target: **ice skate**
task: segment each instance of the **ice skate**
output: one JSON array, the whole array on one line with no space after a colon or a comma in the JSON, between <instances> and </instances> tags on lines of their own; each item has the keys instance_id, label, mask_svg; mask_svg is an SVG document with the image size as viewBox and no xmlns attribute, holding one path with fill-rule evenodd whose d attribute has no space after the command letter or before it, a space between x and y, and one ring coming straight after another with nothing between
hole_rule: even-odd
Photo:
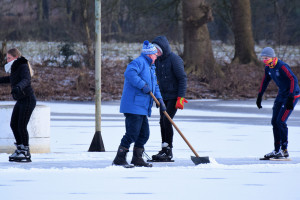
<instances>
[{"instance_id":1,"label":"ice skate","mask_svg":"<svg viewBox=\"0 0 300 200\"><path fill-rule=\"evenodd\" d=\"M18 152L16 156L15 156L13 161L16 162L31 162L31 157L30 150L28 146L20 145L18 145Z\"/></svg>"},{"instance_id":2,"label":"ice skate","mask_svg":"<svg viewBox=\"0 0 300 200\"><path fill-rule=\"evenodd\" d=\"M275 155L271 158L279 159L280 158L284 158L284 154L282 150L280 149L279 151L275 153Z\"/></svg>"},{"instance_id":3,"label":"ice skate","mask_svg":"<svg viewBox=\"0 0 300 200\"><path fill-rule=\"evenodd\" d=\"M12 162L14 161L16 156L20 153L20 148L21 148L19 144L18 146L15 142L16 149L14 153L13 154L9 156L9 161Z\"/></svg>"},{"instance_id":4,"label":"ice skate","mask_svg":"<svg viewBox=\"0 0 300 200\"><path fill-rule=\"evenodd\" d=\"M270 158L270 160L277 161L288 161L292 160L288 158L289 155L287 149L283 150L280 150L276 153L274 157Z\"/></svg>"},{"instance_id":5,"label":"ice skate","mask_svg":"<svg viewBox=\"0 0 300 200\"><path fill-rule=\"evenodd\" d=\"M289 157L289 154L287 149L284 149L283 151L282 149L284 157L287 158Z\"/></svg>"},{"instance_id":6,"label":"ice skate","mask_svg":"<svg viewBox=\"0 0 300 200\"><path fill-rule=\"evenodd\" d=\"M163 143L162 146L162 150L158 152L158 154L152 156L152 160L149 160L149 162L174 162L174 160L172 160L173 155L172 152L172 148L169 147L167 143Z\"/></svg>"},{"instance_id":7,"label":"ice skate","mask_svg":"<svg viewBox=\"0 0 300 200\"><path fill-rule=\"evenodd\" d=\"M274 150L273 151L267 154L265 154L263 158L260 158L260 160L269 160L271 158L275 157L275 156L277 152Z\"/></svg>"},{"instance_id":8,"label":"ice skate","mask_svg":"<svg viewBox=\"0 0 300 200\"><path fill-rule=\"evenodd\" d=\"M287 157L289 157L289 153L288 153L287 149L283 150L280 149L279 151L275 151L275 150L265 155L264 158L260 158L260 160L264 160L279 161L288 161L292 160Z\"/></svg>"}]
</instances>

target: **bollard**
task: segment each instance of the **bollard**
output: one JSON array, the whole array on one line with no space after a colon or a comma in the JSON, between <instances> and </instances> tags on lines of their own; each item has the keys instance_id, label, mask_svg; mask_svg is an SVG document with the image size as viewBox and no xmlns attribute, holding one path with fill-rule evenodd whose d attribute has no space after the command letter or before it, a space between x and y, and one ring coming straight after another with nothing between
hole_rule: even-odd
<instances>
[{"instance_id":1,"label":"bollard","mask_svg":"<svg viewBox=\"0 0 300 200\"><path fill-rule=\"evenodd\" d=\"M31 153L50 153L50 107L43 105L37 105L34 110L31 117L27 128L29 135L29 144ZM10 122L13 109L14 105L0 105L0 153L13 153L16 148L14 144L15 140L13 133L10 127Z\"/></svg>"}]
</instances>

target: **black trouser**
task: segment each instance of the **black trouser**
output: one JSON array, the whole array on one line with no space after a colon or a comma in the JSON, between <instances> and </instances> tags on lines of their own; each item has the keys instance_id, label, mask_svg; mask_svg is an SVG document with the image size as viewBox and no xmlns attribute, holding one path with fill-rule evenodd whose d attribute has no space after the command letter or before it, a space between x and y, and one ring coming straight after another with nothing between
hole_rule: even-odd
<instances>
[{"instance_id":1,"label":"black trouser","mask_svg":"<svg viewBox=\"0 0 300 200\"><path fill-rule=\"evenodd\" d=\"M171 148L173 147L172 142L173 144L173 128L171 123L168 119L164 114L165 113L160 112L160 123L161 131L162 143L166 142L167 143L168 143ZM167 110L166 111L171 118L173 119L177 111L176 107L175 109L176 101L178 100L174 99L170 99L172 100L164 100Z\"/></svg>"},{"instance_id":2,"label":"black trouser","mask_svg":"<svg viewBox=\"0 0 300 200\"><path fill-rule=\"evenodd\" d=\"M16 144L18 145L22 144L25 146L29 146L29 135L27 130L27 126L30 119L32 113L36 105L36 99L34 95L30 95L30 96L24 98L17 101L14 107L11 119L11 121L10 125L16 140Z\"/></svg>"}]
</instances>

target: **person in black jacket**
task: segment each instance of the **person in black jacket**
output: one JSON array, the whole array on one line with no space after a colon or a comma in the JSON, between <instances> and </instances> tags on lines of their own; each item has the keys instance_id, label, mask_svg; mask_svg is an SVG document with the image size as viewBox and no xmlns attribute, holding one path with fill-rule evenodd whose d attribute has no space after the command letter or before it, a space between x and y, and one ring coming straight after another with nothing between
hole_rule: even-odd
<instances>
[{"instance_id":1,"label":"person in black jacket","mask_svg":"<svg viewBox=\"0 0 300 200\"><path fill-rule=\"evenodd\" d=\"M155 62L156 69L156 73L160 90L169 115L173 119L178 109L184 109L184 103L187 103L185 96L187 85L187 78L186 74L184 70L184 64L182 59L177 55L171 51L171 48L167 39L165 36L158 36L152 41L153 45L157 48L158 52L158 57ZM164 112L160 112L160 121L162 144L162 150L158 152L158 154L152 156L152 161L171 161L173 156L172 152L173 144L173 128L171 123L163 113Z\"/></svg>"},{"instance_id":2,"label":"person in black jacket","mask_svg":"<svg viewBox=\"0 0 300 200\"><path fill-rule=\"evenodd\" d=\"M27 130L27 126L30 119L32 113L36 105L36 99L33 90L31 86L31 78L33 74L33 71L27 59L21 56L21 54L19 50L15 48L8 50L6 57L7 63L5 66L5 71L11 75L0 78L0 83L10 83L11 87L11 92L13 99L17 101L13 109L10 125L14 135L16 142L15 144L17 148L15 152L9 157L9 161L22 162L31 162L31 156L29 146L29 135Z\"/></svg>"}]
</instances>

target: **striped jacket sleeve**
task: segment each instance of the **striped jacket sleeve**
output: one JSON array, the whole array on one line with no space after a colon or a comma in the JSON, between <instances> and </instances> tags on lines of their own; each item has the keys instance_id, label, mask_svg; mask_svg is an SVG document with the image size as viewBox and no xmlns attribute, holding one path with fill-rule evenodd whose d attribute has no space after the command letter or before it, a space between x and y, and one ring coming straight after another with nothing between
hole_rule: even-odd
<instances>
[{"instance_id":1,"label":"striped jacket sleeve","mask_svg":"<svg viewBox=\"0 0 300 200\"><path fill-rule=\"evenodd\" d=\"M272 79L270 75L268 73L267 68L265 68L265 73L263 78L261 82L259 93L261 96L263 95L268 86L268 85Z\"/></svg>"},{"instance_id":2,"label":"striped jacket sleeve","mask_svg":"<svg viewBox=\"0 0 300 200\"><path fill-rule=\"evenodd\" d=\"M283 70L285 75L287 76L289 81L290 81L290 86L289 93L290 95L294 95L295 85L295 80L293 75L290 69L284 65L282 65L281 69Z\"/></svg>"}]
</instances>

